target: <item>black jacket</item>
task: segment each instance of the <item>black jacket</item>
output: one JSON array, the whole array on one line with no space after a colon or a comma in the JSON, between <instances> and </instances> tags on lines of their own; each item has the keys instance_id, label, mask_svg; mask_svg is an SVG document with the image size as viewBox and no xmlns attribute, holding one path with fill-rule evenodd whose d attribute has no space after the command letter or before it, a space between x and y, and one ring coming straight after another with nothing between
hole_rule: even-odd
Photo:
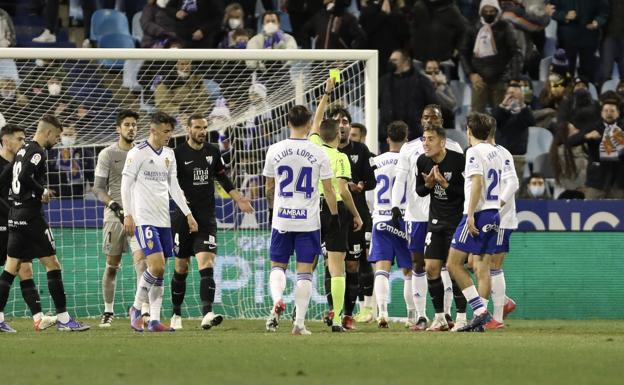
<instances>
[{"instance_id":1,"label":"black jacket","mask_svg":"<svg viewBox=\"0 0 624 385\"><path fill-rule=\"evenodd\" d=\"M412 67L409 71L400 74L388 73L381 77L379 84L379 103L380 113L379 140L385 142L387 134L386 130L389 123L396 120L402 120L407 123L409 128L408 135L409 140L415 139L422 134L421 119L422 112L425 106L429 104L438 104L438 100L431 82Z\"/></svg>"},{"instance_id":2,"label":"black jacket","mask_svg":"<svg viewBox=\"0 0 624 385\"><path fill-rule=\"evenodd\" d=\"M517 43L513 26L507 21L499 19L492 26L497 52L495 55L483 58L476 58L473 54L476 39L478 32L482 26L482 22L478 22L475 28L468 31L462 43L460 51L461 63L467 75L474 73L479 74L486 83L495 83L501 81L507 81L519 78L522 65L522 52Z\"/></svg>"},{"instance_id":3,"label":"black jacket","mask_svg":"<svg viewBox=\"0 0 624 385\"><path fill-rule=\"evenodd\" d=\"M399 11L392 11L389 15L381 11L381 6L377 4L372 4L366 7L363 7L360 16L360 23L367 36L367 41L366 48L379 51L379 73L382 74L386 72L385 65L393 51L397 49L406 48L409 41L409 29L405 15Z\"/></svg>"},{"instance_id":4,"label":"black jacket","mask_svg":"<svg viewBox=\"0 0 624 385\"><path fill-rule=\"evenodd\" d=\"M340 13L331 13L324 9L322 9L315 14L303 27L303 40L301 43L303 48L311 48L311 38L316 38L315 49L364 49L366 37L355 16L345 11ZM339 26L336 31L331 30L335 25ZM335 21L336 17L340 20Z\"/></svg>"},{"instance_id":5,"label":"black jacket","mask_svg":"<svg viewBox=\"0 0 624 385\"><path fill-rule=\"evenodd\" d=\"M536 125L532 110L528 107L524 107L518 113L514 114L505 108L498 106L492 110L492 116L497 120L496 143L506 148L513 155L521 155L526 154L527 150L528 135L529 127Z\"/></svg>"},{"instance_id":6,"label":"black jacket","mask_svg":"<svg viewBox=\"0 0 624 385\"><path fill-rule=\"evenodd\" d=\"M176 21L175 14L177 10L173 6L169 5L163 9L154 4L148 4L143 9L140 21L141 27L143 31L143 37L141 43L141 48L152 48L154 45L167 39L176 38Z\"/></svg>"},{"instance_id":7,"label":"black jacket","mask_svg":"<svg viewBox=\"0 0 624 385\"><path fill-rule=\"evenodd\" d=\"M609 7L608 6L608 0L552 0L549 2L557 8L552 18L558 22L557 29L559 43L564 47L568 46L583 47L597 47L600 39L600 29L590 30L585 27L595 19L601 28L604 27L607 21ZM565 18L569 10L575 10L577 14L577 19L568 22Z\"/></svg>"},{"instance_id":8,"label":"black jacket","mask_svg":"<svg viewBox=\"0 0 624 385\"><path fill-rule=\"evenodd\" d=\"M443 61L450 59L453 55L454 50L459 49L462 39L468 27L468 22L453 2L448 0L441 0L434 3L427 1L420 1L416 3L413 9L413 18L410 24L411 34L411 46L413 57L421 61L432 59Z\"/></svg>"}]
</instances>

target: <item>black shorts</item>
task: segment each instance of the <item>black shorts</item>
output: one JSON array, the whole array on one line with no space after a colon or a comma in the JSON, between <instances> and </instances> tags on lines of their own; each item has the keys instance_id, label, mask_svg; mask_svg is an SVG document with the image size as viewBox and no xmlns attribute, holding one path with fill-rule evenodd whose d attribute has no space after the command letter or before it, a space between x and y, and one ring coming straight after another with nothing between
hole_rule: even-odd
<instances>
[{"instance_id":1,"label":"black shorts","mask_svg":"<svg viewBox=\"0 0 624 385\"><path fill-rule=\"evenodd\" d=\"M177 258L188 258L202 252L217 253L217 229L216 220L212 223L200 223L198 232L193 233L189 233L188 223L186 218L182 213L174 215L172 230L174 238L174 242Z\"/></svg>"},{"instance_id":2,"label":"black shorts","mask_svg":"<svg viewBox=\"0 0 624 385\"><path fill-rule=\"evenodd\" d=\"M4 266L6 262L7 253L8 239L8 229L7 222L1 222L5 224L1 225L0 226L0 266Z\"/></svg>"},{"instance_id":3,"label":"black shorts","mask_svg":"<svg viewBox=\"0 0 624 385\"><path fill-rule=\"evenodd\" d=\"M51 231L43 215L25 219L19 219L19 216L12 216L8 223L8 232L7 255L24 261L56 255L55 241Z\"/></svg>"},{"instance_id":4,"label":"black shorts","mask_svg":"<svg viewBox=\"0 0 624 385\"><path fill-rule=\"evenodd\" d=\"M441 260L446 262L454 233L454 231L447 230L445 231L427 232L425 240L425 250L424 254L426 259L432 259Z\"/></svg>"},{"instance_id":5,"label":"black shorts","mask_svg":"<svg viewBox=\"0 0 624 385\"><path fill-rule=\"evenodd\" d=\"M354 231L352 226L350 226L348 239L349 245L349 249L345 260L358 261L365 255L365 250L370 246L370 234L368 238L366 233L368 228L369 235L372 230L372 220L368 209L363 210L358 207L358 211L363 222L362 228L358 231Z\"/></svg>"},{"instance_id":6,"label":"black shorts","mask_svg":"<svg viewBox=\"0 0 624 385\"><path fill-rule=\"evenodd\" d=\"M352 226L352 217L341 200L338 203L338 210L340 225L340 231L330 227L330 223L331 213L324 199L322 199L321 216L321 240L323 251L342 252L348 252L348 240L350 229Z\"/></svg>"}]
</instances>

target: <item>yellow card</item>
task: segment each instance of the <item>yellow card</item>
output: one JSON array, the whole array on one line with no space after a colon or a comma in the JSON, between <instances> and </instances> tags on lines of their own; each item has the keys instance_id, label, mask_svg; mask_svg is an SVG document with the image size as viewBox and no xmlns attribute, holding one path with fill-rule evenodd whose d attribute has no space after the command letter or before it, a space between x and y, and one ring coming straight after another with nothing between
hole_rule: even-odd
<instances>
[{"instance_id":1,"label":"yellow card","mask_svg":"<svg viewBox=\"0 0 624 385\"><path fill-rule=\"evenodd\" d=\"M329 77L334 79L336 84L340 83L341 79L341 73L339 69L330 69L329 72Z\"/></svg>"}]
</instances>

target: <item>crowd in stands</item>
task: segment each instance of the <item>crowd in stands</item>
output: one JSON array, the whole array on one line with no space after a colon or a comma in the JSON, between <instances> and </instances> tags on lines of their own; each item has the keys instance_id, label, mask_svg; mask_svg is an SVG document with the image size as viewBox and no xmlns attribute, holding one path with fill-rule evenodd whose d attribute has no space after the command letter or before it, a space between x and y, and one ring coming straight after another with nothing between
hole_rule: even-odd
<instances>
[{"instance_id":1,"label":"crowd in stands","mask_svg":"<svg viewBox=\"0 0 624 385\"><path fill-rule=\"evenodd\" d=\"M498 123L496 140L513 154L518 175L525 178L524 196L531 198L624 198L624 137L621 114L624 98L624 83L619 80L624 71L624 2L615 0L343 0L119 0L115 1L71 0L68 14L81 10L85 39L74 46L107 46L96 25L102 8L126 12L115 33L133 37L132 46L147 48L298 49L373 49L379 51L379 144L383 152L387 126L393 120L403 120L409 125L409 139L421 136L420 118L424 105L440 104L446 125L460 139L469 110L492 113ZM124 87L110 87L105 76L98 78L98 63L73 67L71 62L60 65L53 61L17 62L18 72L6 70L7 60L0 62L0 111L9 122L6 111L17 111L44 102L78 134L95 119L103 119L76 87L76 81L89 81L89 86L111 93L110 99L117 99L117 89L124 89L145 104L179 117L200 109L214 120L227 120L236 108L228 96L248 89L251 108L259 108L274 88L270 75L275 63L250 61L228 68L227 74L236 73L237 84L218 70L199 68L192 61L136 63L131 84L125 81L128 66L123 66ZM19 2L0 10L0 46L68 46L59 18L59 0ZM228 157L246 165L245 150L258 150L279 139L283 123L270 114L253 118L241 127L231 127L214 137ZM84 158L92 155L59 149L55 154L54 167L61 173L70 173L61 182L84 187L90 178ZM260 131L261 144L243 139ZM82 195L82 189L73 186L68 195ZM258 171L246 166L245 176ZM27 25L35 19L40 25Z\"/></svg>"}]
</instances>

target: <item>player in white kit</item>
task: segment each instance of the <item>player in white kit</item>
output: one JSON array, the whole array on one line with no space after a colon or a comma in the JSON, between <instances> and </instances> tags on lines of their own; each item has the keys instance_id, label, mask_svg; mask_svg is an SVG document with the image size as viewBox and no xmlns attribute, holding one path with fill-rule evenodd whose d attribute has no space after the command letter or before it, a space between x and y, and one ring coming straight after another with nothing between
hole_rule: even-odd
<instances>
[{"instance_id":1,"label":"player in white kit","mask_svg":"<svg viewBox=\"0 0 624 385\"><path fill-rule=\"evenodd\" d=\"M471 146L466 153L464 215L452 239L447 265L450 274L457 282L473 311L475 317L464 327L457 329L458 332L484 331L484 325L493 320L482 298L489 297L489 262L496 249L496 240L498 235L501 185L501 178L503 163L499 150L487 141L491 131L495 130L496 122L493 118L485 114L475 112L469 115L467 121L467 131ZM481 262L476 270L481 295L477 290L464 264L469 254L473 254L476 261Z\"/></svg>"},{"instance_id":2,"label":"player in white kit","mask_svg":"<svg viewBox=\"0 0 624 385\"><path fill-rule=\"evenodd\" d=\"M389 151L374 158L375 167L376 187L374 191L374 202L372 216L373 226L370 253L368 257L369 262L375 263L375 293L378 309L378 327L383 328L388 328L388 304L390 291L389 278L391 267L395 260L398 267L402 269L404 274L404 299L410 316L409 312L414 310L414 298L412 294L411 281L412 260L408 247L404 220L399 220L399 226L395 226L392 219L392 205L391 196L396 179L397 167L400 156L399 152L407 137L407 125L401 121L390 122L387 129L388 137ZM399 209L404 212L407 198L405 194L399 203Z\"/></svg>"},{"instance_id":3,"label":"player in white kit","mask_svg":"<svg viewBox=\"0 0 624 385\"><path fill-rule=\"evenodd\" d=\"M296 315L292 335L307 335L311 334L305 327L304 322L312 291L312 274L314 261L321 252L321 236L320 203L319 185L323 186L325 199L329 208L334 228L339 231L338 211L335 192L331 182L333 174L328 157L322 147L318 146L307 139L311 124L311 113L306 107L298 105L291 108L288 114L288 122L291 133L290 138L271 145L267 152L263 174L266 179L266 194L272 214L272 229L270 249L271 267L269 284L273 301L273 308L266 324L267 331L277 331L279 316L284 309L283 295L286 285L286 271L291 254L296 253L297 263L297 280L295 288Z\"/></svg>"},{"instance_id":4,"label":"player in white kit","mask_svg":"<svg viewBox=\"0 0 624 385\"><path fill-rule=\"evenodd\" d=\"M165 258L174 257L173 241L169 208L169 195L186 217L190 232L196 232L199 227L191 212L177 178L177 167L173 150L167 146L176 123L175 119L162 112L156 112L152 117L150 124L150 134L147 140L131 149L128 153L122 174L121 191L124 214L124 228L128 236L135 234L147 261L147 268L139 282L133 305L129 311L132 330L142 332L144 328L140 308L149 298L150 308L150 319L147 330L155 333L175 330L160 323L160 314L162 305Z\"/></svg>"}]
</instances>

